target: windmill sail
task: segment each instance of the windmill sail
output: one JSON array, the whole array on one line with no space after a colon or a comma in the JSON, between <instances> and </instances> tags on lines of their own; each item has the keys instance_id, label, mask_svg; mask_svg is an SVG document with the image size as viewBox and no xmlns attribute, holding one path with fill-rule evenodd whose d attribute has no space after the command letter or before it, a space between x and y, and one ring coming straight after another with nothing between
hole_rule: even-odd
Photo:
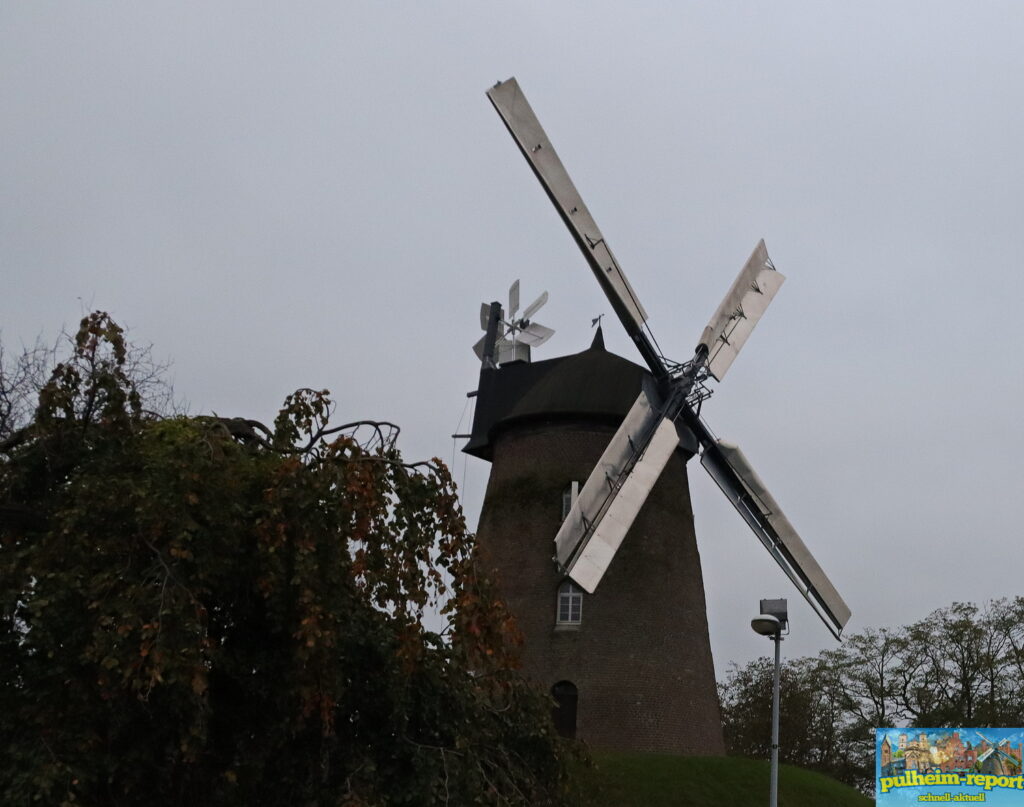
<instances>
[{"instance_id":1,"label":"windmill sail","mask_svg":"<svg viewBox=\"0 0 1024 807\"><path fill-rule=\"evenodd\" d=\"M681 435L671 417L674 413L662 406L653 385L646 385L610 442L578 496L555 538L556 560L575 582L589 593L594 591L672 454L681 443ZM686 432L687 443L693 438Z\"/></svg>"},{"instance_id":2,"label":"windmill sail","mask_svg":"<svg viewBox=\"0 0 1024 807\"><path fill-rule=\"evenodd\" d=\"M548 292L544 291L540 296L523 311L521 319L528 320L548 301Z\"/></svg>"},{"instance_id":3,"label":"windmill sail","mask_svg":"<svg viewBox=\"0 0 1024 807\"><path fill-rule=\"evenodd\" d=\"M657 351L652 347L642 328L648 316L608 246L603 236L514 78L510 78L489 90L487 94L584 255L615 311L656 375L662 378L666 373Z\"/></svg>"},{"instance_id":4,"label":"windmill sail","mask_svg":"<svg viewBox=\"0 0 1024 807\"><path fill-rule=\"evenodd\" d=\"M535 323L529 323L529 324L516 330L515 337L517 340L533 347L537 347L545 342L554 334L554 330L545 326Z\"/></svg>"},{"instance_id":5,"label":"windmill sail","mask_svg":"<svg viewBox=\"0 0 1024 807\"><path fill-rule=\"evenodd\" d=\"M711 374L716 380L721 381L737 355L786 278L775 269L768 256L764 241L761 240L742 269L703 333L699 344L708 349L708 367Z\"/></svg>"},{"instance_id":6,"label":"windmill sail","mask_svg":"<svg viewBox=\"0 0 1024 807\"><path fill-rule=\"evenodd\" d=\"M710 443L705 443L701 463L787 575L815 610L834 636L839 637L852 613L738 447L710 437Z\"/></svg>"}]
</instances>

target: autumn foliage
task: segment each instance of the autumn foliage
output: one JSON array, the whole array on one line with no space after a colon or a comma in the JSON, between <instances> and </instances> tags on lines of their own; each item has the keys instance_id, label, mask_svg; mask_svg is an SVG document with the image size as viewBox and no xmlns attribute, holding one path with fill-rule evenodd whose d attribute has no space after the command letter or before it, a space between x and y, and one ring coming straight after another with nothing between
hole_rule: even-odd
<instances>
[{"instance_id":1,"label":"autumn foliage","mask_svg":"<svg viewBox=\"0 0 1024 807\"><path fill-rule=\"evenodd\" d=\"M396 447L397 428L373 421L331 426L327 391L302 390L289 397L271 429L253 421L212 417L159 417L148 414L126 366L128 350L121 329L101 313L84 319L72 353L41 390L35 416L0 444L0 804L166 805L384 805L555 804L565 794L564 754L548 718L549 703L514 674L515 626L479 568L447 469L439 462L406 463ZM421 617L429 608L442 608L448 627L443 636L424 630Z\"/></svg>"}]
</instances>

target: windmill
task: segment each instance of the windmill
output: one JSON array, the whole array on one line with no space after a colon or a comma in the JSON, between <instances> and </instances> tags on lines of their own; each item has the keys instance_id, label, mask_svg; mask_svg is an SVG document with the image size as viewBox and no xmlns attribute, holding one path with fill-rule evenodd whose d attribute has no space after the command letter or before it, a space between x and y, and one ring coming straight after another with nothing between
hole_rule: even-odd
<instances>
[{"instance_id":1,"label":"windmill","mask_svg":"<svg viewBox=\"0 0 1024 807\"><path fill-rule=\"evenodd\" d=\"M509 288L507 313L498 302L480 304L480 324L485 333L473 346L473 350L482 362L493 364L504 364L515 361L530 361L530 348L540 346L554 334L554 330L535 322L530 318L548 301L548 292L544 291L541 295L523 310L518 318L520 282L517 278Z\"/></svg>"},{"instance_id":2,"label":"windmill","mask_svg":"<svg viewBox=\"0 0 1024 807\"><path fill-rule=\"evenodd\" d=\"M739 448L716 438L700 416L701 406L710 393L707 384L710 377L720 382L785 278L770 262L763 240L758 244L700 337L692 356L681 363L663 357L646 324L647 314L576 189L514 77L491 88L487 94L583 254L612 307L651 373L575 500L555 537L555 560L559 568L587 593L594 593L669 460L680 447L701 455L701 463L788 577L837 639L849 619L851 612Z\"/></svg>"},{"instance_id":3,"label":"windmill","mask_svg":"<svg viewBox=\"0 0 1024 807\"><path fill-rule=\"evenodd\" d=\"M1009 747L1009 740L1004 740L997 744L993 743L978 731L975 732L989 747L977 757L978 770L991 775L1008 776L1014 776L1021 773L1022 761L1006 751ZM1005 750L1002 746L1006 746Z\"/></svg>"}]
</instances>

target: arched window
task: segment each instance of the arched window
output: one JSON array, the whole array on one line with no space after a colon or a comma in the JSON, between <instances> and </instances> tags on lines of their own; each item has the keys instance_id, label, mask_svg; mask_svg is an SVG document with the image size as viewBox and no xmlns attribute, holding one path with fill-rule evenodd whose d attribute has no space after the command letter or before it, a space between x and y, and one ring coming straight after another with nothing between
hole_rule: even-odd
<instances>
[{"instance_id":1,"label":"arched window","mask_svg":"<svg viewBox=\"0 0 1024 807\"><path fill-rule=\"evenodd\" d=\"M583 591L571 581L567 579L560 584L558 591L556 618L556 625L580 625L582 620L582 613Z\"/></svg>"},{"instance_id":2,"label":"arched window","mask_svg":"<svg viewBox=\"0 0 1024 807\"><path fill-rule=\"evenodd\" d=\"M568 681L560 681L551 688L551 693L555 703L552 713L552 718L556 729L561 737L576 738L578 690L574 684Z\"/></svg>"}]
</instances>

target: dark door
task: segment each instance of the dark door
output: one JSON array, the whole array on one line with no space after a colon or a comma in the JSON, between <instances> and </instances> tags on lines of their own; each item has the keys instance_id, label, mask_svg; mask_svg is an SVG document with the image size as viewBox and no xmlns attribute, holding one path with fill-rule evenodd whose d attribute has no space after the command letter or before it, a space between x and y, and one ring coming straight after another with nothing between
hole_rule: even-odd
<instances>
[{"instance_id":1,"label":"dark door","mask_svg":"<svg viewBox=\"0 0 1024 807\"><path fill-rule=\"evenodd\" d=\"M556 704L552 712L553 721L558 732L563 737L576 738L578 690L573 683L566 681L560 681L552 687L551 692Z\"/></svg>"}]
</instances>

